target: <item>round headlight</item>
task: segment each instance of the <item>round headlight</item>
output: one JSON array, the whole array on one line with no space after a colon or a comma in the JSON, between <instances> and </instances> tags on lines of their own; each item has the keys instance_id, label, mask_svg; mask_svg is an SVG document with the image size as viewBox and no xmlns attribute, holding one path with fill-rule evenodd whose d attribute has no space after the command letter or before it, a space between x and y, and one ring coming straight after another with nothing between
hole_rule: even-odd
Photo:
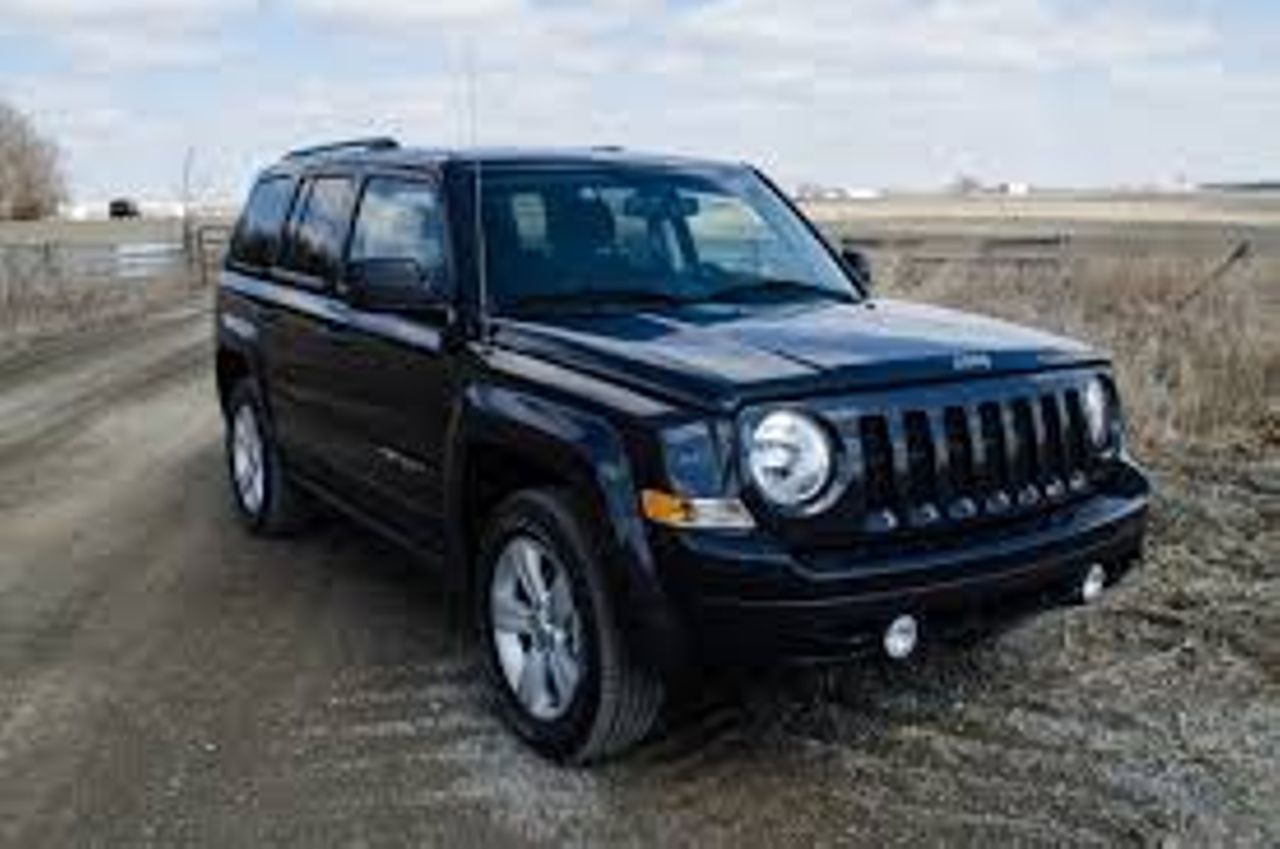
<instances>
[{"instance_id":1,"label":"round headlight","mask_svg":"<svg viewBox=\"0 0 1280 849\"><path fill-rule=\"evenodd\" d=\"M1083 396L1083 410L1090 441L1095 448L1106 448L1110 437L1110 405L1107 391L1100 378L1093 378L1086 387Z\"/></svg>"},{"instance_id":2,"label":"round headlight","mask_svg":"<svg viewBox=\"0 0 1280 849\"><path fill-rule=\"evenodd\" d=\"M832 470L832 452L829 440L823 429L809 416L789 411L776 411L765 416L751 433L748 454L750 473L760 492L771 502L786 507L799 506L819 495L829 482Z\"/></svg>"}]
</instances>

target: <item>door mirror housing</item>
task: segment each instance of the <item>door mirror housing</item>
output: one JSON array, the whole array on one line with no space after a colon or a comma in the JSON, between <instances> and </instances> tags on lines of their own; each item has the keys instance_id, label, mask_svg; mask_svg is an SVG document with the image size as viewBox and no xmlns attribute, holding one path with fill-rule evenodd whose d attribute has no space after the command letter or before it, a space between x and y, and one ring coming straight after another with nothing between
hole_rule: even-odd
<instances>
[{"instance_id":1,"label":"door mirror housing","mask_svg":"<svg viewBox=\"0 0 1280 849\"><path fill-rule=\"evenodd\" d=\"M840 250L841 257L847 269L855 278L860 285L869 292L873 288L872 281L872 270L870 261L865 253L855 248L845 247Z\"/></svg>"},{"instance_id":2,"label":"door mirror housing","mask_svg":"<svg viewBox=\"0 0 1280 849\"><path fill-rule=\"evenodd\" d=\"M348 300L355 307L372 312L406 313L444 311L448 309L448 301L432 286L430 277L416 260L409 258L376 258L352 262L347 269L345 288Z\"/></svg>"}]
</instances>

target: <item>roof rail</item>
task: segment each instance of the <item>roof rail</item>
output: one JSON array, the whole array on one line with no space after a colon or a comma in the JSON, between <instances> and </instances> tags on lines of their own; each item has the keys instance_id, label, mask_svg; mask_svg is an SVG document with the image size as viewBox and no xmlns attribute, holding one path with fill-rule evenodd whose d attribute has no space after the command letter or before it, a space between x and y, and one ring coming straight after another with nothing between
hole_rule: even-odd
<instances>
[{"instance_id":1,"label":"roof rail","mask_svg":"<svg viewBox=\"0 0 1280 849\"><path fill-rule=\"evenodd\" d=\"M352 139L295 149L285 154L285 160L298 159L317 155L333 153L350 150L359 150L372 151L397 149L401 146L394 138L382 136Z\"/></svg>"}]
</instances>

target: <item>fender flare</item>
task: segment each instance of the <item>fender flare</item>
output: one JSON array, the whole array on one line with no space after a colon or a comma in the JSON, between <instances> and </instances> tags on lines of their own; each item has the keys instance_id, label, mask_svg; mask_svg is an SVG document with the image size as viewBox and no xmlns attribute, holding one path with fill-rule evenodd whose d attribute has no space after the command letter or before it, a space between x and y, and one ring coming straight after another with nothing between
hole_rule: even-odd
<instances>
[{"instance_id":1,"label":"fender flare","mask_svg":"<svg viewBox=\"0 0 1280 849\"><path fill-rule=\"evenodd\" d=\"M613 577L624 596L629 625L671 632L670 609L657 570L640 509L632 466L622 434L605 416L522 387L489 383L469 386L456 409L447 433L449 447L444 474L447 539L447 578L451 590L468 595L473 572L471 542L466 538L468 469L472 458L488 446L512 449L537 458L541 465L552 468L589 499L606 529L605 541L611 553Z\"/></svg>"},{"instance_id":2,"label":"fender flare","mask_svg":"<svg viewBox=\"0 0 1280 849\"><path fill-rule=\"evenodd\" d=\"M221 385L221 373L220 362L224 355L230 355L244 362L246 378L254 382L268 418L268 426L274 426L272 400L269 396L267 382L264 377L263 353L258 342L259 329L254 322L229 309L227 303L221 302L215 311L215 378L220 408L225 402L225 390L231 389Z\"/></svg>"}]
</instances>

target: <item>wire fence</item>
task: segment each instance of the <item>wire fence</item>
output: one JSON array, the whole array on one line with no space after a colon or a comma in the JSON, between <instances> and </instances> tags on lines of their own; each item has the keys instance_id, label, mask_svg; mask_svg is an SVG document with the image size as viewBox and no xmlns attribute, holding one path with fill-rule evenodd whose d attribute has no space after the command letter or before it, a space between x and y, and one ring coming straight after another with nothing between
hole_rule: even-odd
<instances>
[{"instance_id":1,"label":"wire fence","mask_svg":"<svg viewBox=\"0 0 1280 849\"><path fill-rule=\"evenodd\" d=\"M48 228L49 237L0 244L0 329L6 336L60 329L114 318L153 306L157 302L184 297L213 285L229 236L229 228L221 223L185 226L121 229L118 235L92 239L66 237L55 224Z\"/></svg>"},{"instance_id":2,"label":"wire fence","mask_svg":"<svg viewBox=\"0 0 1280 849\"><path fill-rule=\"evenodd\" d=\"M940 275L997 275L1035 285L1062 285L1069 282L1084 264L1175 265L1181 269L1193 269L1203 282L1182 296L1188 303L1197 299L1203 291L1257 260L1273 266L1280 255L1273 244L1264 241L1268 250L1260 250L1260 243L1247 235L1216 234L1216 238L1173 244L1135 237L1079 238L1070 234L1051 233L1002 236L970 236L907 234L852 236L836 236L843 249L860 251L871 260L877 279L904 293L924 286Z\"/></svg>"}]
</instances>

